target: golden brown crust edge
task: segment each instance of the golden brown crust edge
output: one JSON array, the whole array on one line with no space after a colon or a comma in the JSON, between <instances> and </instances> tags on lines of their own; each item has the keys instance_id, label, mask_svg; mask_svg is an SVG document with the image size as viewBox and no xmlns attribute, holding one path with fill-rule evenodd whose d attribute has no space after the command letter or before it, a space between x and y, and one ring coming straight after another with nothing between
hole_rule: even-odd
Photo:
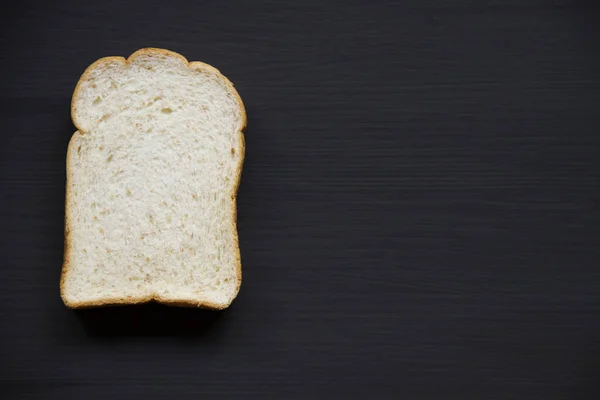
<instances>
[{"instance_id":1,"label":"golden brown crust edge","mask_svg":"<svg viewBox=\"0 0 600 400\"><path fill-rule=\"evenodd\" d=\"M237 229L237 205L236 201L245 157L245 145L244 132L247 127L247 116L244 104L233 84L217 69L203 62L190 62L183 56L170 50L155 48L143 48L133 53L126 59L119 56L104 57L91 64L82 74L74 90L71 103L71 116L74 124L78 129L73 135L68 145L66 161L65 218L65 224L64 259L61 273L60 286L60 293L62 301L68 308L75 309L93 308L104 306L132 305L153 302L175 306L200 308L214 310L221 310L227 308L238 295L241 285L242 278L241 257L239 245L239 237ZM66 298L64 289L66 276L69 270L71 246L70 239L70 209L68 204L70 196L70 177L71 169L69 165L69 156L74 136L80 134L85 134L75 119L76 104L79 97L80 84L86 79L89 73L101 64L113 61L129 64L137 55L158 54L180 59L190 67L216 76L228 87L231 93L235 98L242 116L242 124L238 133L241 152L238 164L235 184L231 195L233 211L233 224L237 264L236 273L236 287L234 293L226 304L219 304L208 302L200 302L193 300L183 300L166 299L158 295L137 297L129 296L118 298L85 302L71 302Z\"/></svg>"}]
</instances>

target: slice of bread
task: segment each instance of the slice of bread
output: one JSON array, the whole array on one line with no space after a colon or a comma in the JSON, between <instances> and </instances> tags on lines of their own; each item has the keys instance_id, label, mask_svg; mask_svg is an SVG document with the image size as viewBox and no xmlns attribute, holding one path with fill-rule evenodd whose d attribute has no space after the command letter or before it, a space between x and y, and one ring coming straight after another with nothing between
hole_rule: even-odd
<instances>
[{"instance_id":1,"label":"slice of bread","mask_svg":"<svg viewBox=\"0 0 600 400\"><path fill-rule=\"evenodd\" d=\"M167 50L147 48L137 51L128 58L110 57L99 59L83 73L74 91L71 110L73 121L78 130L70 141L67 153L67 168L65 227L65 251L60 288L62 300L70 308L139 303L154 301L167 304L217 309L227 308L237 295L241 282L241 265L236 222L236 198L245 151L243 132L246 125L245 107L233 86L217 69L200 62L188 62L183 56Z\"/></svg>"}]
</instances>

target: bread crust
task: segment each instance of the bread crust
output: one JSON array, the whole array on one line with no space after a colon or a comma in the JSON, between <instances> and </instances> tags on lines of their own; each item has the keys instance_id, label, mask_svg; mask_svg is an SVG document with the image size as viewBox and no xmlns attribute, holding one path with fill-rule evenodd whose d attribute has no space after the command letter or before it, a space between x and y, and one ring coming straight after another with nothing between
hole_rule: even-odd
<instances>
[{"instance_id":1,"label":"bread crust","mask_svg":"<svg viewBox=\"0 0 600 400\"><path fill-rule=\"evenodd\" d=\"M74 90L71 103L71 116L74 124L78 130L72 136L67 149L65 202L64 259L61 273L60 286L61 299L68 308L75 309L93 308L104 306L132 305L153 302L174 306L200 308L214 310L226 309L237 296L240 289L242 278L241 258L237 225L237 195L241 180L243 165L245 158L245 140L244 135L247 125L247 116L244 104L233 84L217 69L208 64L196 61L190 62L182 55L169 50L157 48L143 48L133 53L127 58L116 56L104 57L91 64L82 74ZM137 297L129 296L91 301L72 302L67 299L65 293L65 286L66 276L69 272L71 249L70 233L71 225L71 211L69 204L72 169L69 164L70 155L73 150L72 145L76 136L86 134L81 125L76 119L77 102L80 95L80 86L88 77L91 72L103 64L117 62L126 65L131 63L135 58L147 55L160 55L178 59L185 63L188 67L204 73L213 75L224 83L230 91L238 105L242 119L242 123L238 133L239 146L240 150L238 165L236 169L236 179L231 195L233 211L232 227L234 233L236 256L236 285L234 293L226 304L181 299L176 300L163 298L158 294Z\"/></svg>"}]
</instances>

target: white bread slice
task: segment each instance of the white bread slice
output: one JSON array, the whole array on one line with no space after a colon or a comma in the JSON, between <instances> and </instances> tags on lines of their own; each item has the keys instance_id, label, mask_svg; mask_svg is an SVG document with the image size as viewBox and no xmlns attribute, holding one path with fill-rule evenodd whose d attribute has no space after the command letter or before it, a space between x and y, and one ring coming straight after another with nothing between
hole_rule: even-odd
<instances>
[{"instance_id":1,"label":"white bread slice","mask_svg":"<svg viewBox=\"0 0 600 400\"><path fill-rule=\"evenodd\" d=\"M78 130L72 137L67 152L67 174L65 216L65 254L60 286L63 302L71 308L140 303L154 301L167 304L217 309L227 308L237 295L241 284L241 265L236 222L236 198L245 151L243 132L247 123L244 105L230 81L216 69L204 63L187 61L183 56L167 50L148 48L137 51L128 58L110 57L99 59L83 73L74 91L71 110L73 121Z\"/></svg>"}]
</instances>

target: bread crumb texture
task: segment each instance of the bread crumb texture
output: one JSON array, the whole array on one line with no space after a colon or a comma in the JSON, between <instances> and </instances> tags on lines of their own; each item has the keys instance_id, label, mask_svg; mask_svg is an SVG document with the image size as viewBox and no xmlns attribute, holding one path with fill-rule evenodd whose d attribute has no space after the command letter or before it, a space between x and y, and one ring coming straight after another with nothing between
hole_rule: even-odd
<instances>
[{"instance_id":1,"label":"bread crumb texture","mask_svg":"<svg viewBox=\"0 0 600 400\"><path fill-rule=\"evenodd\" d=\"M110 57L99 59L82 74L74 93L72 103L72 118L78 130L71 139L67 154L67 175L65 241L65 256L61 281L61 298L71 308L156 301L168 304L219 309L227 308L239 292L241 281L241 266L236 224L236 195L243 163L246 117L243 103L230 81L214 68L204 63L187 61L183 56L167 50L147 48L137 51L128 58Z\"/></svg>"}]
</instances>

